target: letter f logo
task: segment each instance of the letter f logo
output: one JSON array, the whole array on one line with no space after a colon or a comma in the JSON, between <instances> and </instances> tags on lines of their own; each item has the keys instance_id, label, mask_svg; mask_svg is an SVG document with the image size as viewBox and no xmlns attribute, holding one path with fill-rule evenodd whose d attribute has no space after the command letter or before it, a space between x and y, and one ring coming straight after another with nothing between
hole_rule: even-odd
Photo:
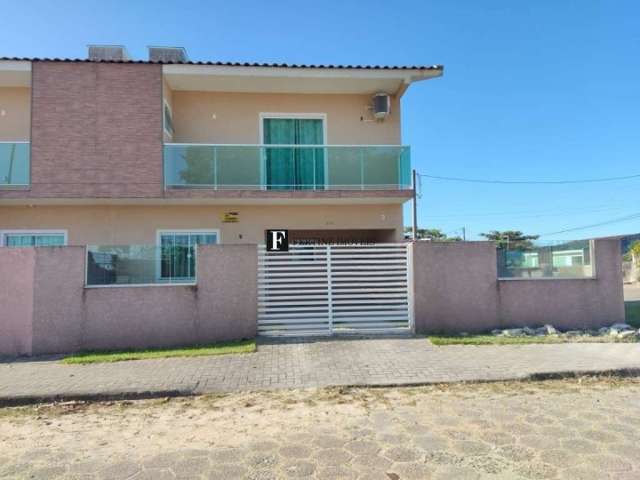
<instances>
[{"instance_id":1,"label":"letter f logo","mask_svg":"<svg viewBox=\"0 0 640 480\"><path fill-rule=\"evenodd\" d=\"M288 230L267 230L267 236L266 240L267 246L267 251L274 251L283 252L288 251Z\"/></svg>"}]
</instances>

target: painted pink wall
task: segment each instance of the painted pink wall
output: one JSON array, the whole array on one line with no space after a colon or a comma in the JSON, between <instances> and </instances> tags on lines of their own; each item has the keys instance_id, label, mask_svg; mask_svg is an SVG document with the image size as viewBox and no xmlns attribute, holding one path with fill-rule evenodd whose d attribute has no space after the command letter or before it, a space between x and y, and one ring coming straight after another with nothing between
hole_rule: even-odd
<instances>
[{"instance_id":1,"label":"painted pink wall","mask_svg":"<svg viewBox=\"0 0 640 480\"><path fill-rule=\"evenodd\" d=\"M198 258L198 286L173 286L84 288L85 247L61 247L10 249L0 247L0 272L11 272L12 282L0 282L0 334L0 355L47 354L102 349L137 348L199 344L253 337L256 333L257 309L257 249L255 245L201 246Z\"/></svg>"},{"instance_id":2,"label":"painted pink wall","mask_svg":"<svg viewBox=\"0 0 640 480\"><path fill-rule=\"evenodd\" d=\"M423 241L413 243L414 271L414 294L415 328L418 333L438 331L480 331L495 326L498 317L497 304L497 267L495 246L489 242L436 243Z\"/></svg>"},{"instance_id":3,"label":"painted pink wall","mask_svg":"<svg viewBox=\"0 0 640 480\"><path fill-rule=\"evenodd\" d=\"M414 251L415 315L417 333L438 332L476 332L489 330L497 327L518 326L534 326L549 323L562 329L591 328L624 321L624 309L620 244L617 239L594 241L594 253L596 264L596 279L497 280L496 248L492 242L438 243L418 242L413 245Z\"/></svg>"},{"instance_id":4,"label":"painted pink wall","mask_svg":"<svg viewBox=\"0 0 640 480\"><path fill-rule=\"evenodd\" d=\"M81 247L59 247L14 249L0 248L0 273L12 282L0 282L0 355L63 353L81 350L184 345L254 337L256 333L257 301L257 249L255 245L217 245L199 248L197 286L175 286L84 288L85 249ZM622 321L624 316L620 246L618 240L597 240L595 244L596 278L576 280L497 280L495 246L489 242L442 243L420 242L413 244L416 332L421 333L433 331L482 331L501 326L535 325L550 323L563 329L591 327Z\"/></svg>"},{"instance_id":5,"label":"painted pink wall","mask_svg":"<svg viewBox=\"0 0 640 480\"><path fill-rule=\"evenodd\" d=\"M596 279L569 280L565 279L549 280L534 280L500 281L497 298L500 315L504 323L516 326L550 323L562 329L593 328L625 321L623 289L622 257L619 240L595 240L595 245Z\"/></svg>"},{"instance_id":6,"label":"painted pink wall","mask_svg":"<svg viewBox=\"0 0 640 480\"><path fill-rule=\"evenodd\" d=\"M0 301L0 356L15 356L29 354L31 350L32 336L32 327L31 320L33 312L33 290L35 263L35 249L18 249L0 248Z\"/></svg>"},{"instance_id":7,"label":"painted pink wall","mask_svg":"<svg viewBox=\"0 0 640 480\"><path fill-rule=\"evenodd\" d=\"M32 354L39 354L75 351L82 348L83 314L84 259L85 247L47 247L34 249L36 253L36 266L34 278L34 304L32 324L33 336Z\"/></svg>"},{"instance_id":8,"label":"painted pink wall","mask_svg":"<svg viewBox=\"0 0 640 480\"><path fill-rule=\"evenodd\" d=\"M255 245L220 245L199 247L197 268L198 276L197 286L116 287L84 289L83 302L84 313L83 318L82 349L106 349L185 345L255 337L257 315L256 296L257 250Z\"/></svg>"}]
</instances>

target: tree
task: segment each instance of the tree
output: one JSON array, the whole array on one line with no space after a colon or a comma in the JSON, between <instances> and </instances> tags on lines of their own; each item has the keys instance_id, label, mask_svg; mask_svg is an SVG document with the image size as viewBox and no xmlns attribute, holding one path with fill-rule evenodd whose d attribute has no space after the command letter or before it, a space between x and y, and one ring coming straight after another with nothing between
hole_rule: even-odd
<instances>
[{"instance_id":1,"label":"tree","mask_svg":"<svg viewBox=\"0 0 640 480\"><path fill-rule=\"evenodd\" d=\"M449 237L439 229L435 228L425 228L421 229L419 228L416 233L418 239L424 239L434 241L446 242L455 241L461 241L461 238L459 236ZM405 227L404 232L410 237L412 233L412 227Z\"/></svg>"},{"instance_id":2,"label":"tree","mask_svg":"<svg viewBox=\"0 0 640 480\"><path fill-rule=\"evenodd\" d=\"M494 231L496 230L485 233L481 233L480 235L492 241L496 241L498 248L507 248L511 250L525 250L533 248L533 240L539 239L539 235L525 235L520 231Z\"/></svg>"},{"instance_id":3,"label":"tree","mask_svg":"<svg viewBox=\"0 0 640 480\"><path fill-rule=\"evenodd\" d=\"M637 280L640 280L640 240L635 240L631 245L629 249L631 256L632 265L636 273Z\"/></svg>"}]
</instances>

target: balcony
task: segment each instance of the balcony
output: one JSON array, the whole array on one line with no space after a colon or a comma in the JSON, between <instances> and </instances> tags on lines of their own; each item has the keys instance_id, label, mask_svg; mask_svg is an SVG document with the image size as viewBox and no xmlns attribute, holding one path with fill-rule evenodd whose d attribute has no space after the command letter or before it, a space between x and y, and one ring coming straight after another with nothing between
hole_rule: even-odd
<instances>
[{"instance_id":1,"label":"balcony","mask_svg":"<svg viewBox=\"0 0 640 480\"><path fill-rule=\"evenodd\" d=\"M246 190L264 190L287 191L295 190L316 191L411 191L410 148L406 146L283 145L223 145L170 143L164 145L164 189Z\"/></svg>"},{"instance_id":2,"label":"balcony","mask_svg":"<svg viewBox=\"0 0 640 480\"><path fill-rule=\"evenodd\" d=\"M0 189L5 188L24 188L30 185L30 142L0 142Z\"/></svg>"}]
</instances>

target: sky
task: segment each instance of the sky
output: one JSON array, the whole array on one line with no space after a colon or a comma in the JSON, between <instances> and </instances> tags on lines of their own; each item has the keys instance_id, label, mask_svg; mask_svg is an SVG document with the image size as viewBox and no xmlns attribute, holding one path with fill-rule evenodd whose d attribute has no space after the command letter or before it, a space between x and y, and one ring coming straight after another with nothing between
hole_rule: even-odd
<instances>
[{"instance_id":1,"label":"sky","mask_svg":"<svg viewBox=\"0 0 640 480\"><path fill-rule=\"evenodd\" d=\"M192 60L246 61L331 64L445 65L444 77L414 84L402 98L402 141L411 146L413 166L419 174L498 181L566 181L640 175L640 1L552 0L521 1L505 0L337 1L141 1L24 1L4 4L0 34L0 56L86 57L86 44L124 44L134 58L145 59L147 45L185 46ZM465 226L468 239L476 239L482 231L514 229L549 240L582 238L640 232L640 176L626 180L594 183L532 184L469 183L422 178L418 212L418 227L438 228L454 236ZM405 205L405 225L411 222L410 207ZM572 229L610 221L599 227Z\"/></svg>"}]
</instances>

